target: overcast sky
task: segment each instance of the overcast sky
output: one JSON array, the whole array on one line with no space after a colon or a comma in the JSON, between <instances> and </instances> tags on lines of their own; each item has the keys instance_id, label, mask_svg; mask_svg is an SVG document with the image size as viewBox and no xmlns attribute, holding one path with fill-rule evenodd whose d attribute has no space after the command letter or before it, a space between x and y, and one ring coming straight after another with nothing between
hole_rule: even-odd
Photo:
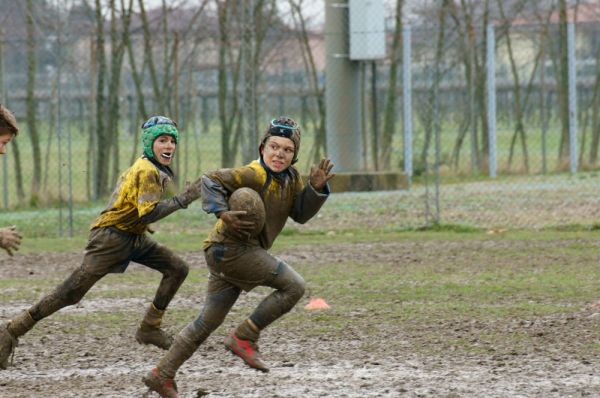
<instances>
[{"instance_id":1,"label":"overcast sky","mask_svg":"<svg viewBox=\"0 0 600 398\"><path fill-rule=\"evenodd\" d=\"M311 25L319 25L323 23L325 14L325 0L303 0L302 2L304 9L304 15L307 20L311 22ZM185 4L191 5L200 3L200 0L167 0L167 4L170 6L177 6ZM396 0L370 0L373 1L383 1L389 13L388 15L393 14L395 6ZM145 0L146 8L161 6L163 0ZM289 9L289 4L288 0L277 0L278 4L284 12ZM410 10L411 5L427 2L429 0L409 0L404 2ZM214 1L210 2L211 7L214 6Z\"/></svg>"}]
</instances>

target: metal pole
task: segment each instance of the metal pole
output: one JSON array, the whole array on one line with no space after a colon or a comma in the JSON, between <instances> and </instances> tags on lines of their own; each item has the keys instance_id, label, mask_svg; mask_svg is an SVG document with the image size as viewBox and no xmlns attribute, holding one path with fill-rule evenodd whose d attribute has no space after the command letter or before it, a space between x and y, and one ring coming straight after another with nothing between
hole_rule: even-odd
<instances>
[{"instance_id":1,"label":"metal pole","mask_svg":"<svg viewBox=\"0 0 600 398\"><path fill-rule=\"evenodd\" d=\"M412 93L411 60L411 27L406 25L403 29L403 92L403 136L404 158L404 171L408 178L409 184L410 184L413 175L412 128Z\"/></svg>"},{"instance_id":2,"label":"metal pole","mask_svg":"<svg viewBox=\"0 0 600 398\"><path fill-rule=\"evenodd\" d=\"M574 39L575 37L575 28L574 23L567 23L567 41L568 63L568 100L569 122L569 139L570 161L570 170L573 174L577 172L578 163L577 154L577 124L576 101L576 63Z\"/></svg>"},{"instance_id":3,"label":"metal pole","mask_svg":"<svg viewBox=\"0 0 600 398\"><path fill-rule=\"evenodd\" d=\"M326 119L327 135L326 133L328 155L336 166L337 171L355 171L360 169L361 144L360 71L359 62L349 60L349 19L348 0L325 0L325 13L326 75L326 101L327 115Z\"/></svg>"},{"instance_id":4,"label":"metal pole","mask_svg":"<svg viewBox=\"0 0 600 398\"><path fill-rule=\"evenodd\" d=\"M373 163L375 170L379 171L379 131L378 120L377 77L377 65L374 59L371 63L371 115L372 119L373 149L372 148Z\"/></svg>"},{"instance_id":5,"label":"metal pole","mask_svg":"<svg viewBox=\"0 0 600 398\"><path fill-rule=\"evenodd\" d=\"M470 146L471 150L470 159L470 163L471 173L474 174L478 172L478 153L477 130L476 104L475 100L476 90L475 86L476 84L476 79L475 60L476 62L475 48L469 48L469 58L471 66L469 76L469 112L470 134ZM440 67L436 66L436 70Z\"/></svg>"},{"instance_id":6,"label":"metal pole","mask_svg":"<svg viewBox=\"0 0 600 398\"><path fill-rule=\"evenodd\" d=\"M487 98L488 136L489 143L488 148L488 161L489 175L492 179L497 177L497 159L496 136L496 92L495 69L495 34L493 24L487 24L487 61L486 65L487 83Z\"/></svg>"},{"instance_id":7,"label":"metal pole","mask_svg":"<svg viewBox=\"0 0 600 398\"><path fill-rule=\"evenodd\" d=\"M60 21L58 21L56 48L57 71L56 80L56 125L58 152L58 187L59 209L59 236L63 237L63 206L62 183L62 170L63 166L62 155L62 133L61 110L61 78L62 68L61 45L62 47L61 38L61 34Z\"/></svg>"},{"instance_id":8,"label":"metal pole","mask_svg":"<svg viewBox=\"0 0 600 398\"><path fill-rule=\"evenodd\" d=\"M73 192L72 169L72 130L71 125L68 129L68 165L68 210L69 208L68 216L68 235L71 239L73 236L73 226L74 222L73 217Z\"/></svg>"}]
</instances>

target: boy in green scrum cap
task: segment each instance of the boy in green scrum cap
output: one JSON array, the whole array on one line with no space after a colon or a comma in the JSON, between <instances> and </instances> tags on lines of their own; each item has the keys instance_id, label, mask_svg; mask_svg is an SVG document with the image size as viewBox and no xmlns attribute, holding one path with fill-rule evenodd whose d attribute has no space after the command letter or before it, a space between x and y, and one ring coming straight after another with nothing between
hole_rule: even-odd
<instances>
[{"instance_id":1,"label":"boy in green scrum cap","mask_svg":"<svg viewBox=\"0 0 600 398\"><path fill-rule=\"evenodd\" d=\"M179 139L176 122L162 116L153 116L142 125L143 155L121 175L108 205L91 225L91 229L82 264L60 285L30 308L17 315L7 323L0 326L0 368L5 369L8 364L8 358L13 351L18 339L32 328L37 322L62 308L79 302L91 287L108 273L123 273L131 261L139 263L161 272L163 276L154 298L136 332L136 340L142 344L151 344L164 349L169 349L173 339L160 328L162 317L171 300L188 274L188 265L169 249L153 240L146 232L150 223L157 221L180 209L185 208L200 196L200 178L175 197L160 200L174 176L170 167Z\"/></svg>"},{"instance_id":2,"label":"boy in green scrum cap","mask_svg":"<svg viewBox=\"0 0 600 398\"><path fill-rule=\"evenodd\" d=\"M292 267L268 252L289 217L300 223L305 223L316 214L329 195L328 181L336 174L331 173L333 166L329 159L322 159L318 165L312 166L308 183L304 184L298 170L292 165L298 160L301 132L295 121L285 116L271 121L259 144L259 158L246 166L230 169L222 169L205 174L202 178L202 201L204 210L217 216L218 220L204 243L205 256L210 273L204 307L197 319L187 325L176 337L172 346L155 367L142 380L152 390L158 392L161 397L174 398L178 397L174 378L177 371L192 355L211 333L220 326L242 291L248 291L258 286L266 286L274 289L239 326L228 335L224 343L226 348L239 357L250 367L265 372L269 371L268 366L262 361L257 342L261 331L293 308L305 292L305 281ZM265 220L263 228L254 235L255 222L248 221L247 212L230 208L229 199L239 188L251 188L259 194L264 204Z\"/></svg>"},{"instance_id":3,"label":"boy in green scrum cap","mask_svg":"<svg viewBox=\"0 0 600 398\"><path fill-rule=\"evenodd\" d=\"M0 104L0 155L6 154L6 148L10 141L18 134L19 130L15 117L7 108ZM14 251L18 250L22 238L15 226L9 226L11 227L0 228L0 248L4 249L11 257Z\"/></svg>"}]
</instances>

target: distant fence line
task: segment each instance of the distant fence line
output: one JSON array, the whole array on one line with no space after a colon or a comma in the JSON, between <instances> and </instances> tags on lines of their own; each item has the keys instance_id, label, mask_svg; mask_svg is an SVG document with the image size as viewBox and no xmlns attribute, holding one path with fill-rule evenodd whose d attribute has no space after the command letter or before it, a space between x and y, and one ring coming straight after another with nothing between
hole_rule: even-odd
<instances>
[{"instance_id":1,"label":"distant fence line","mask_svg":"<svg viewBox=\"0 0 600 398\"><path fill-rule=\"evenodd\" d=\"M451 179L455 181L505 177L517 174L533 176L542 173L572 173L600 169L600 164L590 155L591 145L600 145L593 138L600 134L600 123L594 110L594 104L600 105L598 57L592 60L589 55L600 54L600 41L587 41L586 37L571 36L568 62L572 78L569 83L571 129L567 162L561 156L562 123L559 74L546 62L535 65L535 57L524 50L517 66L519 85L515 83L513 72L507 60L505 39L499 29L491 30L495 42L492 65L480 39L474 49L479 68L492 68L495 82L492 87L481 75L468 77L465 69L468 65L461 57L459 41L451 35L446 38L444 63L436 64L434 34L439 27L434 24L432 30L404 28L409 33L412 59L403 69L400 61L398 81L393 92L397 99L394 106L391 171L408 172L417 184L439 185ZM93 199L94 157L95 96L90 74L63 73L61 82L54 80L57 72L45 73L38 71L35 98L44 168L42 205L54 206L58 201L84 202ZM173 84L178 86L178 93L170 93L171 116L176 117L189 137L178 150L176 168L181 181L205 170L222 166L222 112L219 108L219 100L231 103L242 98L241 88L229 90L224 98L220 97L217 68L204 68L183 74ZM286 114L297 118L303 128L303 147L299 166L304 172L309 167L323 121L319 106L326 84L324 70L317 70L317 87L312 87L309 72L296 62L289 61L287 69L262 71L253 91L257 102L257 123L259 130L273 115ZM362 69L361 116L362 146L360 164L368 171L376 170L378 149L373 147L383 132L392 59L388 57ZM139 151L139 124L142 118L137 105L138 95L129 72L125 73L118 93L119 119L106 128L117 129L116 141L119 148L110 156L122 171ZM23 85L26 80L23 71L7 71L3 73L4 100L18 116L23 132L18 139L25 189L30 185L31 151L27 122L27 94ZM3 161L2 186L4 208L11 208L23 201L16 190L13 170L14 154L11 149ZM142 91L148 112L154 113L155 100L145 71L141 78L146 82ZM513 47L530 48L531 39L517 33ZM403 102L407 93L401 82L405 74L411 75L409 105ZM405 148L407 111L410 118L410 146ZM241 162L240 145L234 155L236 164ZM80 67L91 64L91 59L80 59ZM483 120L483 113L494 115L494 121ZM242 126L235 123L229 127L235 134ZM317 35L316 46L324 46L322 36ZM234 76L229 72L225 78L230 86ZM515 101L520 95L521 109L515 109ZM441 79L435 82L436 67ZM571 24L571 35L578 35ZM485 93L485 100L474 97ZM588 24L586 34L594 31ZM116 178L116 173L111 171L111 179ZM582 43L590 47L581 50ZM56 184L60 175L61 187ZM491 27L477 27L481 31ZM69 191L65 179L69 179Z\"/></svg>"}]
</instances>

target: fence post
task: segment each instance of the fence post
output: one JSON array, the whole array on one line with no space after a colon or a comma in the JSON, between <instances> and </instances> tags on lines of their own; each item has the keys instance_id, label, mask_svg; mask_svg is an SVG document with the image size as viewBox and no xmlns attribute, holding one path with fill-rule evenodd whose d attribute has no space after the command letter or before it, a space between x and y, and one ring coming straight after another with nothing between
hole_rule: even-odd
<instances>
[{"instance_id":1,"label":"fence post","mask_svg":"<svg viewBox=\"0 0 600 398\"><path fill-rule=\"evenodd\" d=\"M497 174L497 159L496 136L496 93L495 70L495 31L492 24L487 24L487 57L486 64L487 86L487 101L488 135L489 146L488 149L488 160L489 176L492 178L496 178Z\"/></svg>"},{"instance_id":2,"label":"fence post","mask_svg":"<svg viewBox=\"0 0 600 398\"><path fill-rule=\"evenodd\" d=\"M570 170L573 174L577 172L578 165L577 152L577 127L576 98L576 67L575 46L574 42L575 34L575 26L573 22L567 23L567 41L568 63L568 100L569 122L569 139L570 161Z\"/></svg>"},{"instance_id":3,"label":"fence post","mask_svg":"<svg viewBox=\"0 0 600 398\"><path fill-rule=\"evenodd\" d=\"M412 179L413 171L412 132L412 101L411 50L411 27L407 25L403 27L403 54L402 58L403 76L403 138L404 160L404 171L408 178L409 185Z\"/></svg>"}]
</instances>

